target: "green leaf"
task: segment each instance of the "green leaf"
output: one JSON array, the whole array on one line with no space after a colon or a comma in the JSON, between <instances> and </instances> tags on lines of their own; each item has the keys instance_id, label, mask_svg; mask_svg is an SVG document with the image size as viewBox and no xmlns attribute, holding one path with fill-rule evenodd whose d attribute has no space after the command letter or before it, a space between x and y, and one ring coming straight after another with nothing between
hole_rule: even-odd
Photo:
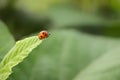
<instances>
[{"instance_id":1,"label":"green leaf","mask_svg":"<svg viewBox=\"0 0 120 80\"><path fill-rule=\"evenodd\" d=\"M120 1L118 0L111 0L110 3L110 5L112 8L113 9L120 13Z\"/></svg>"},{"instance_id":2,"label":"green leaf","mask_svg":"<svg viewBox=\"0 0 120 80\"><path fill-rule=\"evenodd\" d=\"M120 80L120 47L116 48L118 49L113 49L109 51L104 55L92 62L86 69L81 72L80 73L74 80Z\"/></svg>"},{"instance_id":3,"label":"green leaf","mask_svg":"<svg viewBox=\"0 0 120 80\"><path fill-rule=\"evenodd\" d=\"M52 7L51 10L50 8L48 12L50 17L53 21L55 25L55 27L64 27L68 26L66 27L71 26L86 25L86 24L89 25L94 25L105 24L105 20L101 17L97 15L93 14L88 14L73 8L69 6L62 6L64 5L60 6Z\"/></svg>"},{"instance_id":4,"label":"green leaf","mask_svg":"<svg viewBox=\"0 0 120 80\"><path fill-rule=\"evenodd\" d=\"M19 0L17 1L16 2L15 7L18 9L23 9L27 12L30 12L34 14L40 14L42 12L46 12L47 9L48 11L49 7L50 7L54 4L55 4L65 1L63 0L64 1L58 0L34 0L34 4L33 1L29 0Z\"/></svg>"},{"instance_id":5,"label":"green leaf","mask_svg":"<svg viewBox=\"0 0 120 80\"><path fill-rule=\"evenodd\" d=\"M72 80L79 72L84 70L90 63L106 53L106 52L119 46L120 41L112 38L109 38L94 36L82 33L72 30L65 30L61 31L59 30L57 31L51 31L51 34L53 34L38 47L34 50L33 51L24 61L14 68L14 73L10 76L8 80Z\"/></svg>"},{"instance_id":6,"label":"green leaf","mask_svg":"<svg viewBox=\"0 0 120 80\"><path fill-rule=\"evenodd\" d=\"M22 61L23 61L24 58L28 56L29 53L41 43L41 39L40 41L37 36L32 36L34 37L30 37L17 42L16 43L15 45L8 53L4 58L0 64L0 80L4 80L8 78L7 77L12 73L12 68Z\"/></svg>"},{"instance_id":7,"label":"green leaf","mask_svg":"<svg viewBox=\"0 0 120 80\"><path fill-rule=\"evenodd\" d=\"M6 53L10 50L13 45L14 47L15 41L13 37L8 30L5 24L1 21L0 22L0 63Z\"/></svg>"}]
</instances>

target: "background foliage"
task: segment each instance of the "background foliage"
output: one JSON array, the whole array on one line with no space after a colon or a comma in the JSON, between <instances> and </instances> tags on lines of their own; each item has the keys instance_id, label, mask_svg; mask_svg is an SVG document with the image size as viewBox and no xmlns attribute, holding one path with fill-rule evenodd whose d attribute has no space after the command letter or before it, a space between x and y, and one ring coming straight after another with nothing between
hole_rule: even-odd
<instances>
[{"instance_id":1,"label":"background foliage","mask_svg":"<svg viewBox=\"0 0 120 80\"><path fill-rule=\"evenodd\" d=\"M0 20L1 18L0 27L0 35L1 33L0 42L0 60L2 60L5 54L11 49L15 42L25 37L33 35L37 35L38 32L42 30L47 30L52 33L49 38L44 40L41 45L34 49L26 59L14 68L12 73L7 80L120 80L120 43L120 0L33 0L0 0ZM7 26L7 27L2 23L4 22Z\"/></svg>"}]
</instances>

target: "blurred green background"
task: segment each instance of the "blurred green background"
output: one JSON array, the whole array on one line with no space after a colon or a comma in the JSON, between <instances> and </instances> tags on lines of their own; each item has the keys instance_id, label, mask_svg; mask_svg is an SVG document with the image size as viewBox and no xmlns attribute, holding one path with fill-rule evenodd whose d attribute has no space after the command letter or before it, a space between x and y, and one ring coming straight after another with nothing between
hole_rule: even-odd
<instances>
[{"instance_id":1,"label":"blurred green background","mask_svg":"<svg viewBox=\"0 0 120 80\"><path fill-rule=\"evenodd\" d=\"M44 40L42 44L34 50L31 53L25 60L13 69L13 74L7 80L120 80L120 0L0 0L0 20L6 24L9 31L3 30L5 29L0 28L0 32L1 36L0 41L0 50L1 60L8 50L14 45L15 41L19 40L28 36L35 35L42 30L47 30L52 33L49 38ZM6 46L3 48L4 45L8 45ZM6 43L8 41L11 43Z\"/></svg>"}]
</instances>

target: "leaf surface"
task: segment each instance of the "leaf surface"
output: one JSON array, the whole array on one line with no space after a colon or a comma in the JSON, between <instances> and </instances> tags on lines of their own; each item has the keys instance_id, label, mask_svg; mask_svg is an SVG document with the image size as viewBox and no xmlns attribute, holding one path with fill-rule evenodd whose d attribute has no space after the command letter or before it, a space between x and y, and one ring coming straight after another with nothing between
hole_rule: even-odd
<instances>
[{"instance_id":1,"label":"leaf surface","mask_svg":"<svg viewBox=\"0 0 120 80\"><path fill-rule=\"evenodd\" d=\"M22 62L24 58L28 56L29 53L41 43L41 39L40 41L37 36L32 36L34 37L31 37L21 40L17 42L16 43L15 45L8 53L4 58L0 64L0 79L3 80L7 79L7 78L12 72L12 68L18 64L18 63Z\"/></svg>"},{"instance_id":2,"label":"leaf surface","mask_svg":"<svg viewBox=\"0 0 120 80\"><path fill-rule=\"evenodd\" d=\"M15 42L14 38L13 37L9 31L8 30L5 24L1 21L0 22L0 63L1 61L7 52L14 46Z\"/></svg>"}]
</instances>

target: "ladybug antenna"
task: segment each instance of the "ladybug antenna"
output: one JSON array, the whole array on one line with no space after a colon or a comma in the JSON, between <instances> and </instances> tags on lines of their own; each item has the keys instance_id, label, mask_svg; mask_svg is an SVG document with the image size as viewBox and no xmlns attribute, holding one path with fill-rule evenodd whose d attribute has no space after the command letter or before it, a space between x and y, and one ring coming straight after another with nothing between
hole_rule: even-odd
<instances>
[{"instance_id":1,"label":"ladybug antenna","mask_svg":"<svg viewBox=\"0 0 120 80\"><path fill-rule=\"evenodd\" d=\"M51 35L50 31L49 33L48 31L48 35Z\"/></svg>"}]
</instances>

